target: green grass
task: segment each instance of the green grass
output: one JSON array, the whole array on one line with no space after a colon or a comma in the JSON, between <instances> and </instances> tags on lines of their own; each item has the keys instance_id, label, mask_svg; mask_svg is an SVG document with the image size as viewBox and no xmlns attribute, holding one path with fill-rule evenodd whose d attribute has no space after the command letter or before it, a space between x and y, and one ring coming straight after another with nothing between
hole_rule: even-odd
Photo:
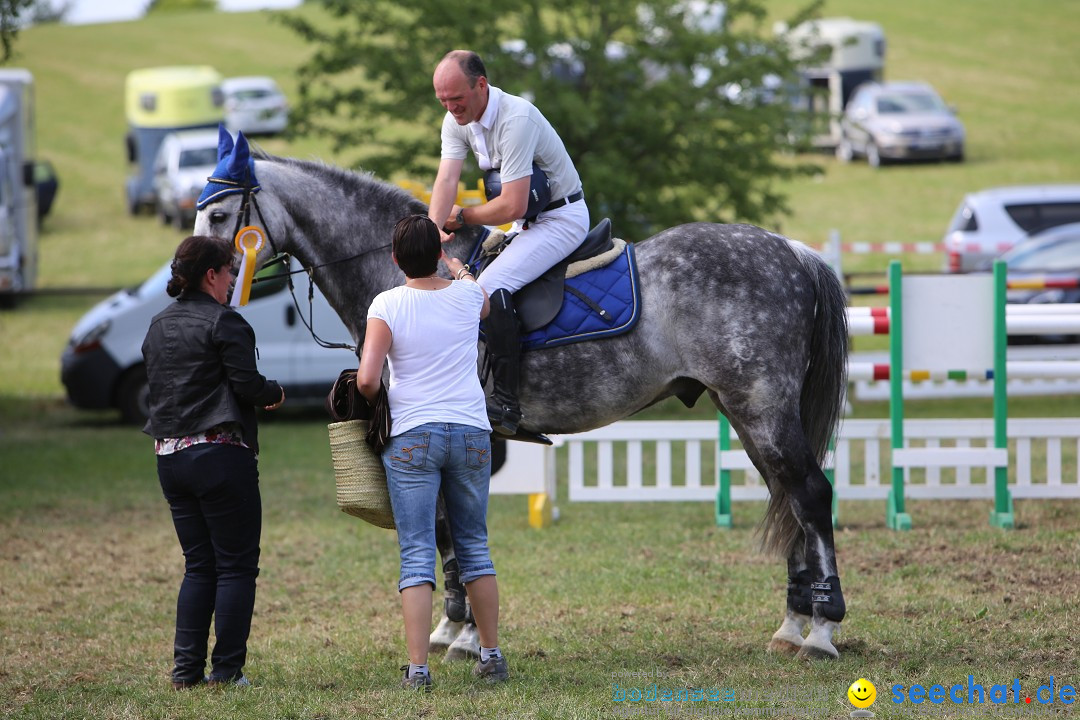
<instances>
[{"instance_id":1,"label":"green grass","mask_svg":"<svg viewBox=\"0 0 1080 720\"><path fill-rule=\"evenodd\" d=\"M738 503L732 532L716 529L707 503L561 504L562 519L549 530L530 530L523 497L494 497L490 515L492 550L502 589L501 643L512 659L515 679L502 688L476 688L466 667L433 661L438 686L430 697L408 696L394 689L403 652L396 594L395 537L336 511L325 430L319 419L294 413L263 422L261 475L265 514L262 568L248 669L256 684L250 692L173 692L167 688L172 610L183 563L155 477L149 440L135 430L48 404L5 400L0 411L19 422L0 436L4 468L4 502L0 508L0 713L14 718L267 718L440 717L600 718L613 716L612 673L661 670L660 686L751 689L812 688L827 697L821 717L849 712L843 693L858 676L882 688L896 683L951 684L974 674L987 683L1018 679L1031 691L1054 673L1060 683L1075 681L1070 626L1077 610L1078 502L1018 502L1021 528L1007 535L987 527L985 502L910 502L916 529L902 535L882 529L882 503L841 503L838 541L850 616L839 639L840 662L807 664L764 654L763 647L781 617L785 574L779 562L755 552L754 527L763 506ZM891 717L881 701L873 709L882 717Z\"/></svg>"},{"instance_id":2,"label":"green grass","mask_svg":"<svg viewBox=\"0 0 1080 720\"><path fill-rule=\"evenodd\" d=\"M865 676L878 686L877 716L896 717L887 700L892 683L952 684L973 675L986 684L1019 678L1028 693L1054 675L1059 683L1077 684L1073 630L1078 607L1079 502L1017 501L1018 530L1006 534L987 527L987 502L908 502L916 528L902 535L883 529L884 504L841 502L838 552L849 608L835 663L804 664L764 654L764 645L781 618L785 576L780 562L756 553L754 530L762 505L737 503L733 531L714 528L708 503L560 504L562 520L542 533L528 528L524 498L494 497L490 517L492 549L502 587L502 640L516 678L503 688L475 688L465 667L433 662L438 688L427 698L395 690L404 651L395 587L397 567L395 537L337 511L322 415L289 411L263 422L261 471L265 513L262 571L248 668L256 684L250 692L173 692L167 689L173 606L183 563L155 477L150 440L109 413L78 413L63 404L58 359L71 325L101 294L40 296L0 315L0 704L0 716L22 718L605 718L613 716L612 673L661 670L660 684L682 687L820 691L822 717L844 717L851 709L843 695L854 680ZM879 21L888 36L887 78L929 80L958 108L971 136L970 163L870 169L821 157L823 176L786 185L795 214L782 223L786 234L818 244L837 228L845 241L937 241L963 192L995 184L1078 180L1080 95L1072 91L1080 60L1074 49L1080 6L1068 0L892 3L833 0L824 13ZM123 80L132 68L209 61L226 75L269 74L294 95L293 69L310 50L263 14L175 13L132 23L76 27L46 26L21 31L13 64L28 67L37 79L39 152L54 161L63 184L41 240L43 288L114 287L140 282L169 257L181 235L147 217L129 218L124 211ZM986 401L910 402L907 417L964 417L990 414ZM273 138L262 143L270 152L349 163L317 140ZM1010 399L1014 416L1075 416L1072 397ZM649 412L650 417L712 418L705 403L688 412L668 401ZM847 270L883 273L888 256L845 257ZM884 403L856 403L855 417L883 417ZM910 256L909 268L938 269L941 257ZM769 5L776 18L796 0L776 0ZM945 704L941 718L970 714Z\"/></svg>"}]
</instances>

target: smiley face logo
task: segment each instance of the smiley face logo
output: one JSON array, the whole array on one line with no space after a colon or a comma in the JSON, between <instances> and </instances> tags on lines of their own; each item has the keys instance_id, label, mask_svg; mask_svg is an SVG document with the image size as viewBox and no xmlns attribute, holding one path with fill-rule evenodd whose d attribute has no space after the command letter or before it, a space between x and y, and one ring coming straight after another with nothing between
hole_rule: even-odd
<instances>
[{"instance_id":1,"label":"smiley face logo","mask_svg":"<svg viewBox=\"0 0 1080 720\"><path fill-rule=\"evenodd\" d=\"M857 708L864 709L869 707L876 701L876 689L874 685L864 678L860 678L851 685L848 690L848 698L852 705Z\"/></svg>"}]
</instances>

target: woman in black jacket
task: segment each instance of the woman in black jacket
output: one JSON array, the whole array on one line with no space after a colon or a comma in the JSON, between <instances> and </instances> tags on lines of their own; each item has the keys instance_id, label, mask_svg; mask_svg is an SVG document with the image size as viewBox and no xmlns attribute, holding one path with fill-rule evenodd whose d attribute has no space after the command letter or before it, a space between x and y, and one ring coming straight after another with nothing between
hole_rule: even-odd
<instances>
[{"instance_id":1,"label":"woman in black jacket","mask_svg":"<svg viewBox=\"0 0 1080 720\"><path fill-rule=\"evenodd\" d=\"M261 501L258 482L256 406L272 411L284 402L284 391L276 382L265 379L256 368L254 331L237 312L225 305L233 278L233 245L222 238L191 236L177 247L167 292L178 300L153 318L142 347L149 383L149 418L143 431L155 438L158 474L185 557L185 571L177 602L172 683L177 690L203 683L249 685L243 671L254 603L261 535ZM215 621L216 638L210 676L204 676L211 618Z\"/></svg>"}]
</instances>

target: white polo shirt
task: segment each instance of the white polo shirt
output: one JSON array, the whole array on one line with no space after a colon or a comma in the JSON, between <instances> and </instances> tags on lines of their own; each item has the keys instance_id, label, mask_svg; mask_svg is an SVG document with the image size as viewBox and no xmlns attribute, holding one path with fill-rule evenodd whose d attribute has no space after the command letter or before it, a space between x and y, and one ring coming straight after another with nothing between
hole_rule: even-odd
<instances>
[{"instance_id":1,"label":"white polo shirt","mask_svg":"<svg viewBox=\"0 0 1080 720\"><path fill-rule=\"evenodd\" d=\"M489 85L488 104L481 119L464 126L458 124L449 112L444 118L441 134L442 144L441 158L464 160L470 151L476 155L482 169L499 168L503 184L531 175L534 161L548 177L552 201L561 199L581 189L580 177L561 139L547 120L534 105L523 98L506 93L493 85Z\"/></svg>"}]
</instances>

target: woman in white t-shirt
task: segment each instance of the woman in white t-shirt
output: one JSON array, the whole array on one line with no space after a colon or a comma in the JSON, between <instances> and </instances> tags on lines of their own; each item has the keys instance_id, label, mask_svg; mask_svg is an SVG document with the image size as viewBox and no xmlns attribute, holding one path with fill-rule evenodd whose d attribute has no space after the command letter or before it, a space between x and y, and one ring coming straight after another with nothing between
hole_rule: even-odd
<instances>
[{"instance_id":1,"label":"woman in white t-shirt","mask_svg":"<svg viewBox=\"0 0 1080 720\"><path fill-rule=\"evenodd\" d=\"M462 580L466 586L480 635L481 659L473 674L492 682L508 678L507 660L498 649L498 590L487 544L486 517L490 476L490 433L484 393L477 374L477 346L479 322L489 311L487 295L458 259L444 257L438 229L427 216L415 215L400 220L393 231L393 258L407 278L405 284L377 295L369 308L367 328L357 379L360 392L373 401L378 392L384 359L390 364L388 392L392 424L383 459L400 547L401 570L399 583L409 659L402 685L423 690L432 684L427 662L436 558L435 517L438 494L443 493ZM439 260L443 258L455 281L436 275Z\"/></svg>"}]
</instances>

